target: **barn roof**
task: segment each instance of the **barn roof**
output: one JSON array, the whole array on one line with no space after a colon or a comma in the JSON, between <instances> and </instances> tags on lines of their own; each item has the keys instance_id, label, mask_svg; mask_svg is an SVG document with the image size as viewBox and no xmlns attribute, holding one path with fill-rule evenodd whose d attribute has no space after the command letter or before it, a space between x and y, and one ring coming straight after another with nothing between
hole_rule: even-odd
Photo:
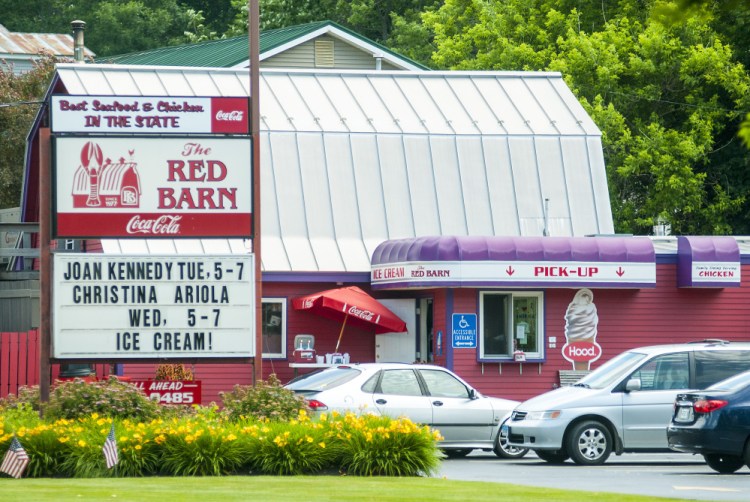
<instances>
[{"instance_id":1,"label":"barn roof","mask_svg":"<svg viewBox=\"0 0 750 502\"><path fill-rule=\"evenodd\" d=\"M369 272L374 249L385 240L434 235L481 236L579 236L614 233L600 132L557 72L453 72L282 70L260 69L260 89L262 240L262 267L265 272L320 273ZM177 96L245 96L249 90L248 70L183 67L66 64L58 66L56 90L78 95ZM104 244L114 251L150 250L154 243L123 240ZM185 243L171 244L184 249ZM155 247L170 246L163 241ZM26 209L33 212L33 202Z\"/></svg>"}]
</instances>

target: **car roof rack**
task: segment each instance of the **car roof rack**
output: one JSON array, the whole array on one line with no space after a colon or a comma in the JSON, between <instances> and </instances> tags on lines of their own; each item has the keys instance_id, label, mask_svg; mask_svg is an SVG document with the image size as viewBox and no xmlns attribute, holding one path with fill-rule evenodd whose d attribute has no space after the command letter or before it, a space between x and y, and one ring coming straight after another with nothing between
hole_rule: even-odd
<instances>
[{"instance_id":1,"label":"car roof rack","mask_svg":"<svg viewBox=\"0 0 750 502\"><path fill-rule=\"evenodd\" d=\"M728 345L730 342L726 340L713 338L714 339L707 339L692 341L691 341L687 343L696 344L702 344L723 345Z\"/></svg>"}]
</instances>

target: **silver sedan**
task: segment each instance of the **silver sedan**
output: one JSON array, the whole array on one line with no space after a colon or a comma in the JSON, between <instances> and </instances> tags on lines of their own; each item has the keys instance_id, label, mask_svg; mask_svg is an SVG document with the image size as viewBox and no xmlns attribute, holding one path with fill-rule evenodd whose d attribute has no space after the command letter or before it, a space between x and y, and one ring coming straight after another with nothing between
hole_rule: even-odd
<instances>
[{"instance_id":1,"label":"silver sedan","mask_svg":"<svg viewBox=\"0 0 750 502\"><path fill-rule=\"evenodd\" d=\"M440 446L448 457L462 457L475 449L492 450L498 456L504 458L521 458L528 450L509 446L505 435L500 433L502 424L519 402L510 400L484 396L454 373L440 366L417 364L387 363L369 363L363 364L339 365L299 377L285 386L305 398L313 414L335 411L341 412L370 413L398 418L405 417L416 423L425 424L439 431L443 437Z\"/></svg>"}]
</instances>

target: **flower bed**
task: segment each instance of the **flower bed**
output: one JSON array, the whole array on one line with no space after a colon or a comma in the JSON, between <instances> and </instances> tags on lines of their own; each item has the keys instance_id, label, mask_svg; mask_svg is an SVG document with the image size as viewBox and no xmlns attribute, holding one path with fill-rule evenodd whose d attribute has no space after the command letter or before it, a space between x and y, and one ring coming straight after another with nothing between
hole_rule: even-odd
<instances>
[{"instance_id":1,"label":"flower bed","mask_svg":"<svg viewBox=\"0 0 750 502\"><path fill-rule=\"evenodd\" d=\"M434 474L440 462L439 434L425 426L418 426L406 419L393 419L371 415L325 415L314 421L302 409L295 419L285 422L251 419L231 420L215 407L195 407L193 415L142 421L127 419L114 419L95 413L75 419L42 420L31 406L22 404L5 409L0 416L0 455L6 451L14 435L20 440L30 459L24 477L186 476L213 476L235 474L261 474L288 475L336 472L366 476L416 476ZM102 448L113 422L120 461L113 469L107 469Z\"/></svg>"}]
</instances>

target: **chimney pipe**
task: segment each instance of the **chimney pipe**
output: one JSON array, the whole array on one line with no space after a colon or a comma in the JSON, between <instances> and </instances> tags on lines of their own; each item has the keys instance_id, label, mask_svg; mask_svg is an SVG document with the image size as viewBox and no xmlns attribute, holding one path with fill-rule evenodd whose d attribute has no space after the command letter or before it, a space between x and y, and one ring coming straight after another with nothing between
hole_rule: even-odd
<instances>
[{"instance_id":1,"label":"chimney pipe","mask_svg":"<svg viewBox=\"0 0 750 502\"><path fill-rule=\"evenodd\" d=\"M71 22L73 32L74 42L74 58L76 62L84 63L84 33L86 22L79 20L75 20Z\"/></svg>"}]
</instances>

